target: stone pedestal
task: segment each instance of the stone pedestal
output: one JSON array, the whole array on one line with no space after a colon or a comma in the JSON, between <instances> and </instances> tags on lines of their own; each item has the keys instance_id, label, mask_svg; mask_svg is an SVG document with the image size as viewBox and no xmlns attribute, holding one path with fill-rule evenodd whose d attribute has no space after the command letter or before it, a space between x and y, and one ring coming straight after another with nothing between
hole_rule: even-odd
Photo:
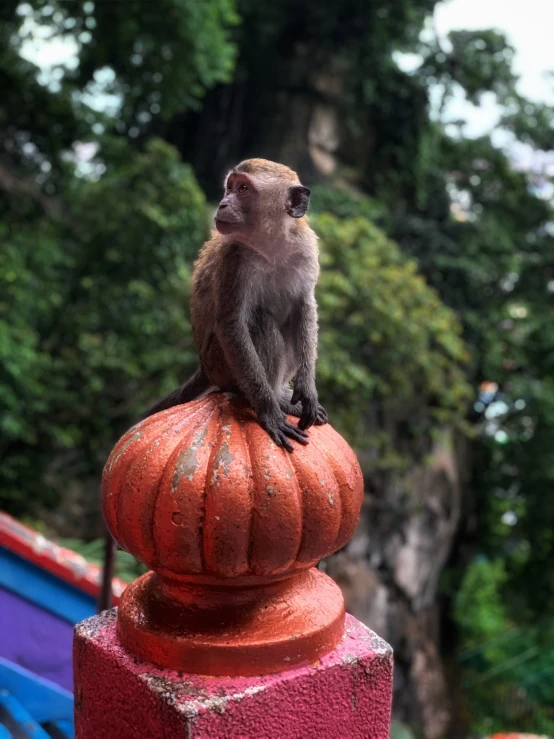
<instances>
[{"instance_id":1,"label":"stone pedestal","mask_svg":"<svg viewBox=\"0 0 554 739\"><path fill-rule=\"evenodd\" d=\"M108 529L119 545L153 570L130 585L121 597L117 622L117 637L135 656L160 667L196 674L243 676L280 672L284 658L290 666L319 658L335 648L344 634L345 603L339 587L313 565L346 545L357 525L364 493L363 476L353 450L329 424L310 429L308 446L297 445L293 454L277 448L245 401L215 392L203 398L150 416L129 430L115 446L105 466L102 483L103 509Z\"/></svg>"},{"instance_id":2,"label":"stone pedestal","mask_svg":"<svg viewBox=\"0 0 554 739\"><path fill-rule=\"evenodd\" d=\"M315 662L299 664L289 670L285 661L281 672L263 676L245 677L208 677L158 668L135 657L122 646L116 633L115 609L86 620L76 627L74 647L75 709L76 739L246 739L388 739L392 690L392 650L385 642L351 616L346 616L346 631L338 647Z\"/></svg>"},{"instance_id":3,"label":"stone pedestal","mask_svg":"<svg viewBox=\"0 0 554 739\"><path fill-rule=\"evenodd\" d=\"M116 618L114 610L86 621L77 627L74 647L76 739L311 739L387 739L392 689L392 653L388 646L354 619L346 617L341 589L314 565L346 544L357 525L364 493L363 475L352 448L329 424L310 429L308 446L296 445L292 454L277 448L245 401L217 393L153 415L130 429L115 446L104 468L102 485L103 509L108 528L118 544L152 569L124 590Z\"/></svg>"}]
</instances>

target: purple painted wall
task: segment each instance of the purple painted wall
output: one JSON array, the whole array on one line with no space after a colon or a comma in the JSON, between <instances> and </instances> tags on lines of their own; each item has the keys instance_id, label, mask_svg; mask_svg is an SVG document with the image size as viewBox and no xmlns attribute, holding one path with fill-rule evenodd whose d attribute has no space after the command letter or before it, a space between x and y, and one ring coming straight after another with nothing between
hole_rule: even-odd
<instances>
[{"instance_id":1,"label":"purple painted wall","mask_svg":"<svg viewBox=\"0 0 554 739\"><path fill-rule=\"evenodd\" d=\"M73 691L72 658L73 626L69 623L0 586L0 655L39 675L49 679L69 690Z\"/></svg>"}]
</instances>

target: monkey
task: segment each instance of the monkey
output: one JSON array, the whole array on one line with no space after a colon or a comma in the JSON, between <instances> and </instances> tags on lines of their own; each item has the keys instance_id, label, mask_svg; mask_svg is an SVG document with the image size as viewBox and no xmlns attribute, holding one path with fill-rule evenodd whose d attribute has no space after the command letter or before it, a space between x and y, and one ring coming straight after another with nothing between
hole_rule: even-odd
<instances>
[{"instance_id":1,"label":"monkey","mask_svg":"<svg viewBox=\"0 0 554 739\"><path fill-rule=\"evenodd\" d=\"M200 358L200 367L186 383L148 410L143 417L198 398L214 390L233 392L243 397L255 411L260 424L278 446L292 452L291 439L301 444L308 444L306 430L313 425L324 425L328 420L327 413L318 400L315 379L318 333L318 321L315 288L319 273L317 237L308 224L306 216L311 193L288 166L261 159L248 159L235 166L225 178L223 197L214 216L215 229L201 250L193 271L191 306L191 320L194 343ZM285 415L299 417L298 425L290 424Z\"/></svg>"}]
</instances>

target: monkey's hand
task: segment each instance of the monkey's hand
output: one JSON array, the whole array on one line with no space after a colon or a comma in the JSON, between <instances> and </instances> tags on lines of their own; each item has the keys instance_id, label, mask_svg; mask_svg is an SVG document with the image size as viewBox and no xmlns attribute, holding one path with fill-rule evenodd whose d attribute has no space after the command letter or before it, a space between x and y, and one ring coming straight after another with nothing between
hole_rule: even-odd
<instances>
[{"instance_id":1,"label":"monkey's hand","mask_svg":"<svg viewBox=\"0 0 554 739\"><path fill-rule=\"evenodd\" d=\"M304 445L308 444L307 435L304 431L288 422L283 412L278 407L276 410L268 411L259 414L259 420L260 424L278 446L285 448L288 452L293 452L293 447L288 440L288 437Z\"/></svg>"},{"instance_id":2,"label":"monkey's hand","mask_svg":"<svg viewBox=\"0 0 554 739\"><path fill-rule=\"evenodd\" d=\"M295 382L293 394L290 403L294 405L300 401L302 411L298 425L298 429L305 430L320 420L320 416L325 418L324 423L327 421L327 415L323 407L319 405L317 392L314 384L305 382L301 379L297 378ZM321 415L320 411L324 412Z\"/></svg>"},{"instance_id":3,"label":"monkey's hand","mask_svg":"<svg viewBox=\"0 0 554 739\"><path fill-rule=\"evenodd\" d=\"M292 415L298 418L302 418L303 410L301 403L297 403L293 406L288 399L280 399L279 403L282 411L287 415ZM318 403L318 407L317 416L314 425L318 426L328 424L328 415L324 407Z\"/></svg>"}]
</instances>

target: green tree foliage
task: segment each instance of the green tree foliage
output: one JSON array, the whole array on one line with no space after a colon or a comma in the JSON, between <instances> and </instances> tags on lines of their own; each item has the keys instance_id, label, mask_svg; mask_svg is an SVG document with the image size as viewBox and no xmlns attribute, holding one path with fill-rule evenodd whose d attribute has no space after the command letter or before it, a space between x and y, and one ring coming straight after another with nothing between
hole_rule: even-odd
<instances>
[{"instance_id":1,"label":"green tree foliage","mask_svg":"<svg viewBox=\"0 0 554 739\"><path fill-rule=\"evenodd\" d=\"M411 408L416 404L420 409L410 423L412 433L428 433L436 423L456 422L463 417L471 392L465 380L466 353L461 337L460 327L453 313L442 304L437 294L418 273L415 261L406 258L395 244L366 218L339 219L326 212L313 221L320 239L322 271L318 289L321 329L319 371L323 395L334 408L334 421L362 446L373 443L363 425L366 420L358 409L379 401L399 413L407 405Z\"/></svg>"},{"instance_id":2,"label":"green tree foliage","mask_svg":"<svg viewBox=\"0 0 554 739\"><path fill-rule=\"evenodd\" d=\"M512 68L514 50L502 33L492 30L479 30L475 31L457 30L448 35L449 50L445 51L442 44L435 38L422 50L424 54L424 64L419 73L431 76L444 87L443 93L452 93L455 85L460 86L471 103L479 103L483 94L493 92L501 104L509 101L514 95L514 86L517 78Z\"/></svg>"},{"instance_id":3,"label":"green tree foliage","mask_svg":"<svg viewBox=\"0 0 554 739\"><path fill-rule=\"evenodd\" d=\"M458 659L463 668L463 681L466 702L475 717L472 728L476 734L482 736L507 730L507 727L517 727L521 730L549 736L554 733L554 692L550 678L553 673L554 651L551 626L540 619L534 626L520 626L510 616L504 593L509 576L502 559L491 560L481 557L473 562L467 570L455 599L454 610L460 629L460 650Z\"/></svg>"},{"instance_id":4,"label":"green tree foliage","mask_svg":"<svg viewBox=\"0 0 554 739\"><path fill-rule=\"evenodd\" d=\"M471 357L469 378L477 388L482 381L492 381L500 387L494 399L478 398L472 417L480 439L474 447L473 490L473 553L486 553L493 563L470 565L455 612L464 644L472 646L510 628L519 628L524 635L503 653L487 650L482 662L471 662L470 669L476 731L506 728L507 715L522 729L552 732L551 717L545 718L553 696L545 696L538 677L551 659L554 642L548 624L554 601L554 581L551 564L554 556L554 505L551 493L554 468L550 440L554 431L551 314L554 303L552 273L554 240L551 175L545 170L516 167L508 146L502 148L496 142L500 135L514 147L515 138L536 150L552 148L554 115L551 108L525 100L518 92L512 66L513 50L497 32L460 32L450 35L448 51L432 41L421 50L423 62L411 78L414 86L431 88L439 83L444 105L453 94L461 91L475 104L486 91L494 94L502 111L495 141L489 135L474 139L464 135L463 121L455 126L431 119L419 131L419 151L429 151L426 142L433 141L433 157L416 157L416 165L402 168L403 180L395 170L392 182L406 197L390 200L391 187L379 191L391 202L391 232L404 250L416 256L423 272L461 319ZM480 682L479 673L503 676L497 682ZM518 661L530 649L546 657ZM521 713L509 714L510 695ZM533 723L533 713L543 716L546 723ZM471 587L470 579L482 575L485 579ZM515 699L515 694L526 697L521 705Z\"/></svg>"},{"instance_id":5,"label":"green tree foliage","mask_svg":"<svg viewBox=\"0 0 554 739\"><path fill-rule=\"evenodd\" d=\"M35 0L21 3L9 1L1 6L0 39L2 98L0 102L0 459L0 506L19 513L53 504L69 483L97 474L114 439L158 393L181 380L195 360L186 311L191 264L207 230L206 202L190 168L180 163L175 151L160 141L151 141L144 150L136 148L146 127L198 103L207 87L228 78L236 51L228 33L237 20L231 0L212 0L200 3L177 0L148 4L106 3ZM73 52L64 64L40 69L28 60L33 44L52 48L63 43ZM90 151L82 158L83 142Z\"/></svg>"},{"instance_id":6,"label":"green tree foliage","mask_svg":"<svg viewBox=\"0 0 554 739\"><path fill-rule=\"evenodd\" d=\"M191 263L206 233L205 201L188 166L179 163L175 150L153 139L144 153L128 153L125 164L111 170L97 182L77 182L71 190L67 220L57 224L44 216L17 228L8 222L0 226L3 248L0 254L0 348L1 449L4 461L1 471L2 506L19 512L45 497L44 476L50 480L49 489L59 489L67 477L97 471L103 454L109 449L117 429L122 430L151 399L153 385L168 387L183 379L173 372L178 366L184 374L195 362L186 310ZM64 449L67 453L56 460L56 475L51 464Z\"/></svg>"},{"instance_id":7,"label":"green tree foliage","mask_svg":"<svg viewBox=\"0 0 554 739\"><path fill-rule=\"evenodd\" d=\"M475 487L479 512L479 546L490 554L506 556L509 576L503 589L519 618L550 609L554 600L554 580L547 562L554 554L554 506L549 491L554 468L547 439L554 430L552 383L552 334L549 317L554 306L552 267L554 260L552 181L547 172L528 171L515 167L510 155L495 145L489 136L476 139L441 135L439 153L455 216L442 224L432 217L434 203L425 204L418 214L398 214L393 232L404 248L417 256L421 267L446 303L455 308L462 319L472 357L472 378L476 385L490 379L500 386L499 402L487 409L483 403L476 405L482 441L476 450ZM552 139L554 114L523 100L516 91L510 67L511 51L507 45L503 51L496 34L465 36L465 50L454 37L450 61L444 61L442 67L457 70L445 84L466 84L457 71L466 64L480 74L482 85L494 92L509 114L500 121L508 133L520 133L524 141L537 147ZM481 49L480 61L463 61L473 48ZM476 81L467 91L468 98L480 91ZM503 72L494 66L507 65Z\"/></svg>"},{"instance_id":8,"label":"green tree foliage","mask_svg":"<svg viewBox=\"0 0 554 739\"><path fill-rule=\"evenodd\" d=\"M131 9L127 3L78 0L69 4L58 0L34 0L18 5L17 13L25 20L18 39L35 36L37 27L44 29L44 35L51 41L69 41L77 45L79 62L74 71L69 70L62 77L62 84L77 88L90 103L90 96L101 93L118 97L118 131L124 131L130 128L141 130L157 116L165 118L199 104L206 89L229 78L234 66L235 47L230 38L230 30L238 21L232 0L210 0L200 3L193 0L164 0L154 3L135 3Z\"/></svg>"}]
</instances>

